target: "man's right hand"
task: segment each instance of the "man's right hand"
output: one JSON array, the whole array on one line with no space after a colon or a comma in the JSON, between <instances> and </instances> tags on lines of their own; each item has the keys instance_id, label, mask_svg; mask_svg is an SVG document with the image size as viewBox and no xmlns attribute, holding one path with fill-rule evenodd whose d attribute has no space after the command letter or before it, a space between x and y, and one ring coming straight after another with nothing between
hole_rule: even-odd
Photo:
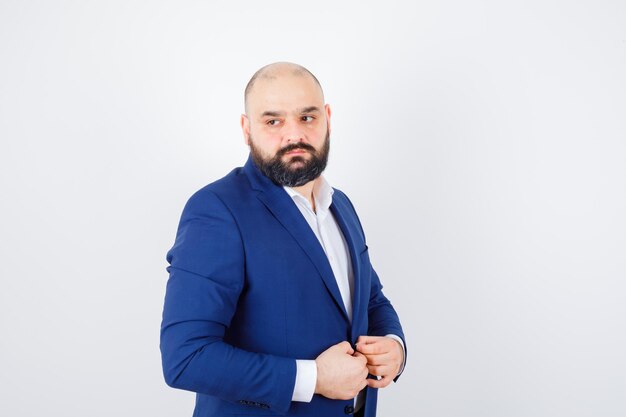
<instances>
[{"instance_id":1,"label":"man's right hand","mask_svg":"<svg viewBox=\"0 0 626 417\"><path fill-rule=\"evenodd\" d=\"M355 353L349 342L345 341L332 346L318 356L315 361L317 368L317 380L315 389L315 393L331 399L347 400L355 397L367 384L367 380L368 370L366 357L358 352Z\"/></svg>"}]
</instances>

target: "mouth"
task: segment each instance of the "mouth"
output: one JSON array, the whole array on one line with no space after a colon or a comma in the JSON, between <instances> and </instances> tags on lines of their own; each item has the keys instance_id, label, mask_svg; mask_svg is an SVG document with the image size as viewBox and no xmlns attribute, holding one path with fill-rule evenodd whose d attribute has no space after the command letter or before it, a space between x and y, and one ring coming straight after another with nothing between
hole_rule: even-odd
<instances>
[{"instance_id":1,"label":"mouth","mask_svg":"<svg viewBox=\"0 0 626 417\"><path fill-rule=\"evenodd\" d=\"M298 148L297 148L283 154L283 156L298 156L305 155L309 153L310 153L308 149Z\"/></svg>"},{"instance_id":2,"label":"mouth","mask_svg":"<svg viewBox=\"0 0 626 417\"><path fill-rule=\"evenodd\" d=\"M308 151L304 149L296 149L285 153L285 155L296 155L308 153Z\"/></svg>"}]
</instances>

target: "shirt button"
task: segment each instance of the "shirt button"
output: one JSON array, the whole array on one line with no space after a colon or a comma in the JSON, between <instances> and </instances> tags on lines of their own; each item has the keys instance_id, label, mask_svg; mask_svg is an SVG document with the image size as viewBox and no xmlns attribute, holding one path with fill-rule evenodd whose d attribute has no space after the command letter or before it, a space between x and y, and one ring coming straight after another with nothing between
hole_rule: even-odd
<instances>
[{"instance_id":1,"label":"shirt button","mask_svg":"<svg viewBox=\"0 0 626 417\"><path fill-rule=\"evenodd\" d=\"M353 414L354 412L354 407L351 405L349 405L344 408L344 413L347 414Z\"/></svg>"}]
</instances>

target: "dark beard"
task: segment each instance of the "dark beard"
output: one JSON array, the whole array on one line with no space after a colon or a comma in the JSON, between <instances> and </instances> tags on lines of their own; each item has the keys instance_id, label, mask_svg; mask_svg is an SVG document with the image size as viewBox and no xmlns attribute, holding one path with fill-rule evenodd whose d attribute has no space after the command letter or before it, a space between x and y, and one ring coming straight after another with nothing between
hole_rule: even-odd
<instances>
[{"instance_id":1,"label":"dark beard","mask_svg":"<svg viewBox=\"0 0 626 417\"><path fill-rule=\"evenodd\" d=\"M259 151L254 145L252 136L249 139L250 149L253 160L260 170L277 185L293 187L297 187L305 184L312 180L316 179L324 170L327 164L330 144L329 135L328 131L323 145L318 154L313 146L301 142L288 145L278 151L275 156L268 160L263 158ZM311 157L307 160L300 156L292 156L289 161L283 162L282 157L287 153L296 149L302 149L308 152ZM291 168L290 166L298 161L305 164L297 168Z\"/></svg>"}]
</instances>

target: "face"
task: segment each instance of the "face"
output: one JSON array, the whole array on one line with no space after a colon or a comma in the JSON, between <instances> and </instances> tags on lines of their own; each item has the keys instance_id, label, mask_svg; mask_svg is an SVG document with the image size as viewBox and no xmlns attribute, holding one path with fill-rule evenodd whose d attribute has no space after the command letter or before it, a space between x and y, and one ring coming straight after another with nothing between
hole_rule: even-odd
<instances>
[{"instance_id":1,"label":"face","mask_svg":"<svg viewBox=\"0 0 626 417\"><path fill-rule=\"evenodd\" d=\"M330 128L330 107L324 104L321 90L315 81L309 77L289 74L278 74L275 78L269 79L262 78L258 79L248 97L247 114L241 117L242 128L246 144L250 146L251 154L254 161L264 174L277 184L295 187L303 185L316 178L323 172L328 160Z\"/></svg>"}]
</instances>

